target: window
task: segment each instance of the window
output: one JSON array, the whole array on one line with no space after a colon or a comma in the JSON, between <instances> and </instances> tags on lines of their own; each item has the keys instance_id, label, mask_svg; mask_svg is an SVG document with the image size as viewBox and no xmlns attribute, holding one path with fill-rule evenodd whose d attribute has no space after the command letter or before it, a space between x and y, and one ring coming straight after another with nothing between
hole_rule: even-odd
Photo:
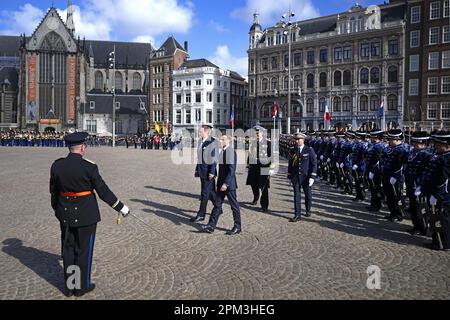
<instances>
[{"instance_id":1,"label":"window","mask_svg":"<svg viewBox=\"0 0 450 320\"><path fill-rule=\"evenodd\" d=\"M441 105L441 119L449 119L450 117L450 102L443 102Z\"/></svg>"},{"instance_id":2,"label":"window","mask_svg":"<svg viewBox=\"0 0 450 320\"><path fill-rule=\"evenodd\" d=\"M196 86L201 86L201 80L196 80L196 82L195 80Z\"/></svg>"},{"instance_id":3,"label":"window","mask_svg":"<svg viewBox=\"0 0 450 320\"><path fill-rule=\"evenodd\" d=\"M380 42L372 42L371 45L371 55L372 57L376 57L380 56Z\"/></svg>"},{"instance_id":4,"label":"window","mask_svg":"<svg viewBox=\"0 0 450 320\"><path fill-rule=\"evenodd\" d=\"M264 78L262 81L262 91L267 91L269 90L268 85L268 79Z\"/></svg>"},{"instance_id":5,"label":"window","mask_svg":"<svg viewBox=\"0 0 450 320\"><path fill-rule=\"evenodd\" d=\"M191 122L192 118L191 120L191 110L186 110L185 112L185 116L186 120L185 123L187 124L191 124L192 120Z\"/></svg>"},{"instance_id":6,"label":"window","mask_svg":"<svg viewBox=\"0 0 450 320\"><path fill-rule=\"evenodd\" d=\"M433 95L438 94L438 78L434 77L428 79L428 93L429 95Z\"/></svg>"},{"instance_id":7,"label":"window","mask_svg":"<svg viewBox=\"0 0 450 320\"><path fill-rule=\"evenodd\" d=\"M341 112L341 98L339 97L335 97L333 100L333 111L336 112Z\"/></svg>"},{"instance_id":8,"label":"window","mask_svg":"<svg viewBox=\"0 0 450 320\"><path fill-rule=\"evenodd\" d=\"M207 102L212 102L213 98L212 100L212 92L207 92Z\"/></svg>"},{"instance_id":9,"label":"window","mask_svg":"<svg viewBox=\"0 0 450 320\"><path fill-rule=\"evenodd\" d=\"M221 111L222 110L218 109L216 111L216 123L221 123Z\"/></svg>"},{"instance_id":10,"label":"window","mask_svg":"<svg viewBox=\"0 0 450 320\"><path fill-rule=\"evenodd\" d=\"M440 17L440 8L441 2L439 1L434 1L430 3L430 20L439 19Z\"/></svg>"},{"instance_id":11,"label":"window","mask_svg":"<svg viewBox=\"0 0 450 320\"><path fill-rule=\"evenodd\" d=\"M421 19L421 8L420 6L416 6L411 8L411 24L415 23L419 23Z\"/></svg>"},{"instance_id":12,"label":"window","mask_svg":"<svg viewBox=\"0 0 450 320\"><path fill-rule=\"evenodd\" d=\"M133 90L141 90L141 76L138 72L134 73L133 78Z\"/></svg>"},{"instance_id":13,"label":"window","mask_svg":"<svg viewBox=\"0 0 450 320\"><path fill-rule=\"evenodd\" d=\"M343 56L344 60L348 61L352 60L352 47L344 47L343 52Z\"/></svg>"},{"instance_id":14,"label":"window","mask_svg":"<svg viewBox=\"0 0 450 320\"><path fill-rule=\"evenodd\" d=\"M121 73L117 71L116 70L115 77L115 90L122 90L123 88L123 77Z\"/></svg>"},{"instance_id":15,"label":"window","mask_svg":"<svg viewBox=\"0 0 450 320\"><path fill-rule=\"evenodd\" d=\"M191 86L191 81L189 80L187 81L186 82L186 86L189 87Z\"/></svg>"},{"instance_id":16,"label":"window","mask_svg":"<svg viewBox=\"0 0 450 320\"><path fill-rule=\"evenodd\" d=\"M185 103L191 103L191 93L187 93L185 96Z\"/></svg>"},{"instance_id":17,"label":"window","mask_svg":"<svg viewBox=\"0 0 450 320\"><path fill-rule=\"evenodd\" d=\"M368 111L368 97L364 95L360 97L360 111Z\"/></svg>"},{"instance_id":18,"label":"window","mask_svg":"<svg viewBox=\"0 0 450 320\"><path fill-rule=\"evenodd\" d=\"M176 110L175 115L176 113L176 121L175 119L176 124L181 124L181 110L177 109L179 110Z\"/></svg>"},{"instance_id":19,"label":"window","mask_svg":"<svg viewBox=\"0 0 450 320\"><path fill-rule=\"evenodd\" d=\"M312 74L308 74L307 79L307 88L310 89L314 88L314 75Z\"/></svg>"},{"instance_id":20,"label":"window","mask_svg":"<svg viewBox=\"0 0 450 320\"><path fill-rule=\"evenodd\" d=\"M103 90L104 88L104 86L103 75L101 71L96 71L95 74L95 89L99 90Z\"/></svg>"},{"instance_id":21,"label":"window","mask_svg":"<svg viewBox=\"0 0 450 320\"><path fill-rule=\"evenodd\" d=\"M427 107L427 118L430 119L437 119L437 103L429 103Z\"/></svg>"},{"instance_id":22,"label":"window","mask_svg":"<svg viewBox=\"0 0 450 320\"><path fill-rule=\"evenodd\" d=\"M380 100L378 96L376 95L372 95L370 98L370 111L377 111L380 107Z\"/></svg>"},{"instance_id":23,"label":"window","mask_svg":"<svg viewBox=\"0 0 450 320\"><path fill-rule=\"evenodd\" d=\"M294 55L294 66L300 66L302 63L302 53L300 52L296 52Z\"/></svg>"},{"instance_id":24,"label":"window","mask_svg":"<svg viewBox=\"0 0 450 320\"><path fill-rule=\"evenodd\" d=\"M276 44L279 45L281 44L281 38L282 40L281 33L279 32L277 32L276 37Z\"/></svg>"},{"instance_id":25,"label":"window","mask_svg":"<svg viewBox=\"0 0 450 320\"><path fill-rule=\"evenodd\" d=\"M261 61L261 67L262 71L267 71L268 69L268 58L263 58ZM218 83L220 83L219 81ZM218 86L220 86L219 84Z\"/></svg>"},{"instance_id":26,"label":"window","mask_svg":"<svg viewBox=\"0 0 450 320\"><path fill-rule=\"evenodd\" d=\"M334 78L333 85L336 86L341 86L342 82L341 83L342 75L341 71L335 71L333 80Z\"/></svg>"},{"instance_id":27,"label":"window","mask_svg":"<svg viewBox=\"0 0 450 320\"><path fill-rule=\"evenodd\" d=\"M181 94L177 94L176 97L176 102L177 104L181 104L182 102L182 95Z\"/></svg>"},{"instance_id":28,"label":"window","mask_svg":"<svg viewBox=\"0 0 450 320\"><path fill-rule=\"evenodd\" d=\"M415 72L419 71L419 55L412 55L408 58L410 59L409 64L409 71L411 72Z\"/></svg>"},{"instance_id":29,"label":"window","mask_svg":"<svg viewBox=\"0 0 450 320\"><path fill-rule=\"evenodd\" d=\"M448 26L443 26L442 37L442 42L445 43L450 43L450 25L446 25Z\"/></svg>"},{"instance_id":30,"label":"window","mask_svg":"<svg viewBox=\"0 0 450 320\"><path fill-rule=\"evenodd\" d=\"M87 127L87 131L92 133L96 133L97 131L97 120L88 120L86 121Z\"/></svg>"},{"instance_id":31,"label":"window","mask_svg":"<svg viewBox=\"0 0 450 320\"><path fill-rule=\"evenodd\" d=\"M370 76L370 81L372 84L375 83L379 83L380 81L380 69L377 67L375 67L371 69Z\"/></svg>"},{"instance_id":32,"label":"window","mask_svg":"<svg viewBox=\"0 0 450 320\"><path fill-rule=\"evenodd\" d=\"M326 103L326 99L323 97L322 96L319 100L319 112L324 112Z\"/></svg>"},{"instance_id":33,"label":"window","mask_svg":"<svg viewBox=\"0 0 450 320\"><path fill-rule=\"evenodd\" d=\"M343 60L342 59L342 48L340 47L336 48L334 48L334 60L335 62Z\"/></svg>"},{"instance_id":34,"label":"window","mask_svg":"<svg viewBox=\"0 0 450 320\"><path fill-rule=\"evenodd\" d=\"M195 109L195 118L197 123L201 123L202 119L202 116L201 109Z\"/></svg>"},{"instance_id":35,"label":"window","mask_svg":"<svg viewBox=\"0 0 450 320\"><path fill-rule=\"evenodd\" d=\"M367 43L363 43L362 45L361 43L360 56L362 58L368 58L369 56L369 44Z\"/></svg>"},{"instance_id":36,"label":"window","mask_svg":"<svg viewBox=\"0 0 450 320\"><path fill-rule=\"evenodd\" d=\"M439 43L439 39L440 27L431 27L429 30L429 44L432 45L437 44Z\"/></svg>"},{"instance_id":37,"label":"window","mask_svg":"<svg viewBox=\"0 0 450 320\"><path fill-rule=\"evenodd\" d=\"M360 83L363 84L368 84L369 82L369 70L367 68L363 68L362 70L361 68L360 75Z\"/></svg>"},{"instance_id":38,"label":"window","mask_svg":"<svg viewBox=\"0 0 450 320\"><path fill-rule=\"evenodd\" d=\"M398 108L398 100L396 95L389 95L387 99L388 109L389 110L397 110Z\"/></svg>"},{"instance_id":39,"label":"window","mask_svg":"<svg viewBox=\"0 0 450 320\"><path fill-rule=\"evenodd\" d=\"M351 71L349 70L345 70L343 74L343 85L346 86L350 86L352 83L351 75Z\"/></svg>"},{"instance_id":40,"label":"window","mask_svg":"<svg viewBox=\"0 0 450 320\"><path fill-rule=\"evenodd\" d=\"M319 86L320 88L324 88L327 87L327 74L325 72L321 72L323 73L320 73L319 80Z\"/></svg>"},{"instance_id":41,"label":"window","mask_svg":"<svg viewBox=\"0 0 450 320\"><path fill-rule=\"evenodd\" d=\"M271 60L271 69L273 70L277 70L278 68L278 58L276 57L272 57Z\"/></svg>"},{"instance_id":42,"label":"window","mask_svg":"<svg viewBox=\"0 0 450 320\"><path fill-rule=\"evenodd\" d=\"M399 53L399 43L398 39L392 39L388 41L388 51L389 55L398 55Z\"/></svg>"},{"instance_id":43,"label":"window","mask_svg":"<svg viewBox=\"0 0 450 320\"><path fill-rule=\"evenodd\" d=\"M294 75L294 89L297 89L302 87L302 82L301 77L300 75L296 75L295 77Z\"/></svg>"},{"instance_id":44,"label":"window","mask_svg":"<svg viewBox=\"0 0 450 320\"><path fill-rule=\"evenodd\" d=\"M94 110L95 108L95 101L90 101L90 102L89 106L90 110Z\"/></svg>"},{"instance_id":45,"label":"window","mask_svg":"<svg viewBox=\"0 0 450 320\"><path fill-rule=\"evenodd\" d=\"M212 79L207 79L206 82L207 80L207 85L212 85L212 81L213 83ZM252 59L252 61L253 61L253 60Z\"/></svg>"},{"instance_id":46,"label":"window","mask_svg":"<svg viewBox=\"0 0 450 320\"><path fill-rule=\"evenodd\" d=\"M224 104L228 104L228 97L227 93L224 93Z\"/></svg>"},{"instance_id":47,"label":"window","mask_svg":"<svg viewBox=\"0 0 450 320\"><path fill-rule=\"evenodd\" d=\"M315 52L313 51L308 51L307 54L307 63L310 64L314 64L315 62Z\"/></svg>"},{"instance_id":48,"label":"window","mask_svg":"<svg viewBox=\"0 0 450 320\"><path fill-rule=\"evenodd\" d=\"M320 63L327 63L328 53L328 49L324 48L325 49L320 49Z\"/></svg>"},{"instance_id":49,"label":"window","mask_svg":"<svg viewBox=\"0 0 450 320\"><path fill-rule=\"evenodd\" d=\"M307 113L314 113L314 100L311 98L310 97L307 101L306 108L307 106Z\"/></svg>"},{"instance_id":50,"label":"window","mask_svg":"<svg viewBox=\"0 0 450 320\"><path fill-rule=\"evenodd\" d=\"M197 103L201 103L201 92L196 92L195 95L195 102Z\"/></svg>"},{"instance_id":51,"label":"window","mask_svg":"<svg viewBox=\"0 0 450 320\"><path fill-rule=\"evenodd\" d=\"M221 103L221 97L220 93L217 93L216 100L217 103Z\"/></svg>"},{"instance_id":52,"label":"window","mask_svg":"<svg viewBox=\"0 0 450 320\"><path fill-rule=\"evenodd\" d=\"M410 36L410 48L416 48L420 46L420 31L418 30L414 31L411 31Z\"/></svg>"},{"instance_id":53,"label":"window","mask_svg":"<svg viewBox=\"0 0 450 320\"><path fill-rule=\"evenodd\" d=\"M345 112L349 112L351 109L351 98L347 96L343 98L343 111Z\"/></svg>"},{"instance_id":54,"label":"window","mask_svg":"<svg viewBox=\"0 0 450 320\"><path fill-rule=\"evenodd\" d=\"M450 51L442 51L442 68L445 69L450 68Z\"/></svg>"},{"instance_id":55,"label":"window","mask_svg":"<svg viewBox=\"0 0 450 320\"><path fill-rule=\"evenodd\" d=\"M441 93L444 94L450 94L450 76L445 76L441 78Z\"/></svg>"},{"instance_id":56,"label":"window","mask_svg":"<svg viewBox=\"0 0 450 320\"><path fill-rule=\"evenodd\" d=\"M278 79L275 77L274 76L271 80L271 90L278 90Z\"/></svg>"},{"instance_id":57,"label":"window","mask_svg":"<svg viewBox=\"0 0 450 320\"><path fill-rule=\"evenodd\" d=\"M390 66L388 69L388 82L393 83L394 83L398 82L398 67L396 66Z\"/></svg>"},{"instance_id":58,"label":"window","mask_svg":"<svg viewBox=\"0 0 450 320\"><path fill-rule=\"evenodd\" d=\"M450 17L450 0L444 0L444 4L443 17L445 18Z\"/></svg>"},{"instance_id":59,"label":"window","mask_svg":"<svg viewBox=\"0 0 450 320\"><path fill-rule=\"evenodd\" d=\"M410 79L409 82L409 96L417 96L419 92L419 80L417 79Z\"/></svg>"},{"instance_id":60,"label":"window","mask_svg":"<svg viewBox=\"0 0 450 320\"><path fill-rule=\"evenodd\" d=\"M212 110L207 110L206 113L206 121L207 123L211 123L213 122L212 115Z\"/></svg>"},{"instance_id":61,"label":"window","mask_svg":"<svg viewBox=\"0 0 450 320\"><path fill-rule=\"evenodd\" d=\"M284 66L286 69L289 65L289 57L286 53L284 56Z\"/></svg>"},{"instance_id":62,"label":"window","mask_svg":"<svg viewBox=\"0 0 450 320\"><path fill-rule=\"evenodd\" d=\"M289 77L287 76L285 77L284 78L284 89L287 90L289 89Z\"/></svg>"},{"instance_id":63,"label":"window","mask_svg":"<svg viewBox=\"0 0 450 320\"><path fill-rule=\"evenodd\" d=\"M116 133L118 134L122 134L123 132L123 128L122 121L120 120L116 120Z\"/></svg>"},{"instance_id":64,"label":"window","mask_svg":"<svg viewBox=\"0 0 450 320\"><path fill-rule=\"evenodd\" d=\"M429 58L428 69L431 70L435 70L439 68L439 52L430 52L429 54Z\"/></svg>"},{"instance_id":65,"label":"window","mask_svg":"<svg viewBox=\"0 0 450 320\"><path fill-rule=\"evenodd\" d=\"M177 81L176 83L176 87L180 88L182 86L182 82L181 81Z\"/></svg>"}]
</instances>

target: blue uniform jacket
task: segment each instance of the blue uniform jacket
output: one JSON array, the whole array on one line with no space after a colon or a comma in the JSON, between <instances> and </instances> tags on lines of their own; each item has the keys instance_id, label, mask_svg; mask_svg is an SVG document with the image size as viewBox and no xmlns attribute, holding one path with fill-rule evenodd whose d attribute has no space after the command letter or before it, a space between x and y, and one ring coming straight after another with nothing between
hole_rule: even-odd
<instances>
[{"instance_id":1,"label":"blue uniform jacket","mask_svg":"<svg viewBox=\"0 0 450 320\"><path fill-rule=\"evenodd\" d=\"M217 176L217 161L216 156L217 142L212 136L203 142L197 151L198 161L195 172L197 176L203 179L207 179L209 175Z\"/></svg>"}]
</instances>

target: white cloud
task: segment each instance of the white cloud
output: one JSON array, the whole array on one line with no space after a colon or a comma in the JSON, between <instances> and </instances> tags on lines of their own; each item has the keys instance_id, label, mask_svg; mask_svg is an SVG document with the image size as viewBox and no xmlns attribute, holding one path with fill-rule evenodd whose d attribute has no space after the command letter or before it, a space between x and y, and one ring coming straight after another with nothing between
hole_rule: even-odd
<instances>
[{"instance_id":1,"label":"white cloud","mask_svg":"<svg viewBox=\"0 0 450 320\"><path fill-rule=\"evenodd\" d=\"M147 43L151 43L153 45L151 46L155 46L155 39L150 35L140 35L130 40L133 42Z\"/></svg>"},{"instance_id":2,"label":"white cloud","mask_svg":"<svg viewBox=\"0 0 450 320\"><path fill-rule=\"evenodd\" d=\"M246 6L237 9L232 12L232 16L247 22L250 24L253 20L253 15L255 11L258 11L260 15L260 21L261 25L266 26L272 25L281 20L281 16L289 10L291 4L292 11L297 15L293 18L297 21L313 18L319 16L319 10L313 5L311 0L298 0L294 1L290 0L246 0Z\"/></svg>"},{"instance_id":3,"label":"white cloud","mask_svg":"<svg viewBox=\"0 0 450 320\"><path fill-rule=\"evenodd\" d=\"M40 22L45 13L41 9L37 8L32 5L28 3L18 8L20 9L16 11L10 11L2 10L0 13L0 23L8 28L0 30L0 34L14 35L18 35L22 33L29 35L33 32Z\"/></svg>"},{"instance_id":4,"label":"white cloud","mask_svg":"<svg viewBox=\"0 0 450 320\"><path fill-rule=\"evenodd\" d=\"M229 29L225 28L224 26L217 22L213 20L210 20L209 22L209 26L215 30L216 32L221 33L229 32Z\"/></svg>"},{"instance_id":5,"label":"white cloud","mask_svg":"<svg viewBox=\"0 0 450 320\"><path fill-rule=\"evenodd\" d=\"M238 72L242 77L247 78L248 72L248 57L234 57L231 53L227 45L219 45L216 49L214 56L209 58L209 60L218 66L222 68Z\"/></svg>"}]
</instances>

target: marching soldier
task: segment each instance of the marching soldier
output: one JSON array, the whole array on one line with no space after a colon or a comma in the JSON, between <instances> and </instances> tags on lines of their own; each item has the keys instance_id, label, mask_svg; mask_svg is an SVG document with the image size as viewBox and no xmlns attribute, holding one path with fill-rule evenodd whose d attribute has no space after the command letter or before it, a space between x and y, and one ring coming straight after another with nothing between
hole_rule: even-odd
<instances>
[{"instance_id":1,"label":"marching soldier","mask_svg":"<svg viewBox=\"0 0 450 320\"><path fill-rule=\"evenodd\" d=\"M430 222L429 226L432 233L432 243L428 245L431 249L438 250L450 250L450 191L449 187L450 165L450 132L446 131L440 131L431 136L436 149L436 153L431 159L427 167L423 176L422 185L417 188L415 194L419 197L422 193L429 198L430 209L430 214L429 218Z\"/></svg>"},{"instance_id":2,"label":"marching soldier","mask_svg":"<svg viewBox=\"0 0 450 320\"><path fill-rule=\"evenodd\" d=\"M382 178L381 171L382 157L384 149L384 145L382 141L383 135L383 131L378 129L374 129L370 132L371 142L372 142L367 152L367 168L369 183L369 188L371 193L371 197L370 206L367 207L368 211L372 212L376 212L380 210L382 205L381 198L382 200Z\"/></svg>"},{"instance_id":3,"label":"marching soldier","mask_svg":"<svg viewBox=\"0 0 450 320\"><path fill-rule=\"evenodd\" d=\"M389 143L389 147L385 152L385 157L382 169L382 179L383 189L390 212L389 216L384 217L393 223L395 220L402 221L404 216L401 208L399 204L400 200L400 187L403 182L403 166L407 163L408 157L407 152L403 145L403 132L399 129L390 129L387 136Z\"/></svg>"},{"instance_id":4,"label":"marching soldier","mask_svg":"<svg viewBox=\"0 0 450 320\"><path fill-rule=\"evenodd\" d=\"M406 192L409 199L409 210L413 227L409 232L413 235L419 234L426 235L427 231L427 224L419 206L420 202L425 201L420 197L415 195L415 190L422 184L421 180L432 155L426 147L426 143L429 139L427 132L413 132L410 138L414 148L409 152L408 159L408 163L405 172Z\"/></svg>"},{"instance_id":5,"label":"marching soldier","mask_svg":"<svg viewBox=\"0 0 450 320\"><path fill-rule=\"evenodd\" d=\"M247 177L246 184L251 186L253 194L253 198L252 205L257 205L259 197L260 201L262 212L267 212L269 204L269 197L268 190L270 187L270 177L274 172L274 167L271 163L271 144L263 133L264 128L258 125L252 128L254 129L256 134L256 139L250 140L249 151L247 162L248 175ZM260 197L261 192L261 199Z\"/></svg>"},{"instance_id":6,"label":"marching soldier","mask_svg":"<svg viewBox=\"0 0 450 320\"><path fill-rule=\"evenodd\" d=\"M199 133L201 140L197 151L198 163L197 163L194 176L200 179L201 184L200 207L196 217L191 218L191 222L197 222L204 221L206 213L208 200L210 200L215 206L216 194L216 190L215 179L217 175L217 170L216 153L217 143L214 137L211 136L211 132L212 126L204 125L199 129Z\"/></svg>"},{"instance_id":7,"label":"marching soldier","mask_svg":"<svg viewBox=\"0 0 450 320\"><path fill-rule=\"evenodd\" d=\"M67 157L56 160L51 167L50 188L52 207L60 223L61 231L63 263L66 282L66 297L74 295L79 297L95 289L95 284L91 283L91 269L95 237L97 223L101 220L96 197L93 190L95 190L99 197L124 217L128 215L129 211L128 207L119 201L103 180L95 163L84 158L87 146L85 142L89 134L80 132L68 135L64 138L70 151ZM67 281L72 271L68 268L72 266L78 266L81 275L79 288L73 289L69 287Z\"/></svg>"},{"instance_id":8,"label":"marching soldier","mask_svg":"<svg viewBox=\"0 0 450 320\"><path fill-rule=\"evenodd\" d=\"M354 145L353 145L351 158L352 160L352 165L353 175L355 183L356 196L354 201L364 201L365 197L363 187L363 177L365 169L365 155L367 151L363 141L365 137L365 133L361 132L355 132L355 138L356 140Z\"/></svg>"},{"instance_id":9,"label":"marching soldier","mask_svg":"<svg viewBox=\"0 0 450 320\"><path fill-rule=\"evenodd\" d=\"M295 216L289 222L297 222L301 220L301 188L305 194L305 201L306 211L305 216L308 217L311 215L312 199L311 187L312 187L317 176L317 158L314 149L304 144L305 139L305 135L301 133L297 133L293 136L297 145L290 149L289 155L288 174L288 179L292 182L294 193Z\"/></svg>"}]
</instances>

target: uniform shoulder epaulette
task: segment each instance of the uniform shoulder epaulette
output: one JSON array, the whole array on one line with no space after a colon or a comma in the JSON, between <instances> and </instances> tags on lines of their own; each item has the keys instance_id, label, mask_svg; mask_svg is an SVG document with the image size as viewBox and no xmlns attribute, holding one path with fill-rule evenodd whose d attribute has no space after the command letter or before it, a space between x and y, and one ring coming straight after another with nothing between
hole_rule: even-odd
<instances>
[{"instance_id":1,"label":"uniform shoulder epaulette","mask_svg":"<svg viewBox=\"0 0 450 320\"><path fill-rule=\"evenodd\" d=\"M92 164L96 165L96 163L95 162L85 158L83 158L84 160Z\"/></svg>"}]
</instances>

